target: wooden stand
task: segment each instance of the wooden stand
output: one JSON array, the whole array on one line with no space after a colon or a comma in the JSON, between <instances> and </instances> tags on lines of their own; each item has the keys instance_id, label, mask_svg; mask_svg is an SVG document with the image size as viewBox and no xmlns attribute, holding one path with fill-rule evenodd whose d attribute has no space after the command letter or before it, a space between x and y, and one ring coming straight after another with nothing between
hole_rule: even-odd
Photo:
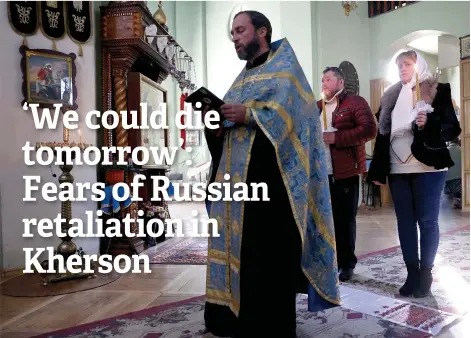
<instances>
[{"instance_id":1,"label":"wooden stand","mask_svg":"<svg viewBox=\"0 0 471 338\"><path fill-rule=\"evenodd\" d=\"M102 49L102 111L113 110L120 112L128 109L127 84L127 76L130 71L141 73L152 80L160 83L168 77L170 64L165 57L151 47L144 39L145 26L155 24L158 29L158 34L164 35L168 34L161 25L156 22L146 7L138 2L110 2L109 6L101 7ZM104 146L127 146L129 135L120 123L114 131L103 130ZM131 132L140 132L132 130Z\"/></svg>"},{"instance_id":2,"label":"wooden stand","mask_svg":"<svg viewBox=\"0 0 471 338\"><path fill-rule=\"evenodd\" d=\"M108 5L100 8L101 12L102 67L101 71L102 77L102 112L112 110L117 112L134 110L139 109L140 96L139 91L132 90L131 82L136 79L128 76L132 73L139 73L155 83L160 84L167 78L171 65L166 57L150 46L145 39L145 28L152 24L156 26L158 35L168 35L166 28L158 23L143 3L138 1L128 1L122 2L110 1ZM101 129L102 146L129 147L133 148L141 145L141 130L137 129L125 130L121 120L114 130ZM114 255L139 253L145 249L144 238L114 239L110 240L105 238L106 244L102 243L102 251L106 251ZM140 191L139 195L144 198L144 202L150 201L150 189L151 180L146 180L146 186ZM125 172L125 180L128 184L132 182L136 167L132 166L128 168L122 168ZM99 172L98 179L103 182L105 178L106 171L111 169L101 165ZM167 167L152 171L152 175L166 175ZM150 172L144 168L137 168L143 174L149 177ZM159 204L166 208L166 202ZM134 208L141 209L137 203ZM126 212L133 212L136 210L129 210Z\"/></svg>"}]
</instances>

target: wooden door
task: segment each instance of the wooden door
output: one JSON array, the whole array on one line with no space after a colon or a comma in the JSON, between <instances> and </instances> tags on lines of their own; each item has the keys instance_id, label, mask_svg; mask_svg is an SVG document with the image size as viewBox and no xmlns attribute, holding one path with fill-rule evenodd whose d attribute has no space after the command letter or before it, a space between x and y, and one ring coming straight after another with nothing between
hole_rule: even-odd
<instances>
[{"instance_id":1,"label":"wooden door","mask_svg":"<svg viewBox=\"0 0 471 338\"><path fill-rule=\"evenodd\" d=\"M461 94L461 116L460 120L462 131L461 135L462 175L462 209L468 211L470 206L470 109L470 65L469 58L465 60L461 60L460 65L460 72L461 84L460 88Z\"/></svg>"},{"instance_id":2,"label":"wooden door","mask_svg":"<svg viewBox=\"0 0 471 338\"><path fill-rule=\"evenodd\" d=\"M381 98L385 90L389 86L389 82L385 79L374 79L370 81L370 107L373 113L376 117L380 104ZM381 185L380 193L381 195L382 205L385 206L392 205L392 199L389 188L388 184L384 185ZM371 149L374 151L375 139L371 141Z\"/></svg>"},{"instance_id":3,"label":"wooden door","mask_svg":"<svg viewBox=\"0 0 471 338\"><path fill-rule=\"evenodd\" d=\"M370 107L375 117L377 113L380 105L380 101L383 94L385 90L389 85L388 81L384 79L372 79L374 80L370 80ZM375 140L376 139L372 140L372 149L374 149Z\"/></svg>"},{"instance_id":4,"label":"wooden door","mask_svg":"<svg viewBox=\"0 0 471 338\"><path fill-rule=\"evenodd\" d=\"M388 82L384 79L372 79L374 80L370 80L370 106L374 114L376 114L378 110L380 105L380 101L385 89L388 85Z\"/></svg>"}]
</instances>

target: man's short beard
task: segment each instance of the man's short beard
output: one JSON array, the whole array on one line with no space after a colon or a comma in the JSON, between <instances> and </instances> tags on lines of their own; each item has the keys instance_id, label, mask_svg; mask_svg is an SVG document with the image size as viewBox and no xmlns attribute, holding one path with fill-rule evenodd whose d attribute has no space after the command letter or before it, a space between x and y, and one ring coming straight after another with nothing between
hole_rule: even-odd
<instances>
[{"instance_id":1,"label":"man's short beard","mask_svg":"<svg viewBox=\"0 0 471 338\"><path fill-rule=\"evenodd\" d=\"M246 47L244 47L241 51L237 53L240 60L251 60L256 54L260 49L260 44L257 38L255 36L249 43Z\"/></svg>"},{"instance_id":2,"label":"man's short beard","mask_svg":"<svg viewBox=\"0 0 471 338\"><path fill-rule=\"evenodd\" d=\"M344 88L342 88L340 86L335 89L334 90L328 98L327 95L325 99L328 101L330 101L334 96L336 94L341 90Z\"/></svg>"}]
</instances>

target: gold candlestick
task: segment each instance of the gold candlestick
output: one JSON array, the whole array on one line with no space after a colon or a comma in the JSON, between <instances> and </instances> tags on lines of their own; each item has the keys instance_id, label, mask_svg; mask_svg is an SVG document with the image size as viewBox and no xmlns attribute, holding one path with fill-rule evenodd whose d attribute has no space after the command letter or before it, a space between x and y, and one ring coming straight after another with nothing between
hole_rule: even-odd
<instances>
[{"instance_id":1,"label":"gold candlestick","mask_svg":"<svg viewBox=\"0 0 471 338\"><path fill-rule=\"evenodd\" d=\"M72 205L70 200L61 201L61 215L64 220L62 225L62 229L66 235L59 238L61 242L58 246L55 254L60 255L64 258L64 263L72 255L76 254L83 257L84 253L82 249L78 249L68 231L72 225L71 223L72 215ZM70 271L66 268L65 272L58 271L58 261L54 260L51 264L57 272L53 273L46 272L41 274L44 286L52 282L57 282L67 280L85 278L95 278L95 272L80 272L78 273ZM65 164L59 166L62 172L62 174L58 177L59 183L74 183L74 178L71 172L73 168L73 164ZM48 147L52 149L57 157L56 147L64 147L60 142L38 142L36 145L36 150L42 147ZM63 137L64 135L64 143L68 138L68 129L64 128ZM82 143L79 147L82 152L86 147L90 146ZM82 260L81 270L85 270L87 264ZM93 271L96 271L96 265L93 261L91 267ZM70 147L70 144L66 144L65 147ZM62 188L63 191L68 188ZM45 261L43 264L49 263Z\"/></svg>"},{"instance_id":2,"label":"gold candlestick","mask_svg":"<svg viewBox=\"0 0 471 338\"><path fill-rule=\"evenodd\" d=\"M417 71L416 72L416 95L417 101L418 103L421 99L420 85L419 80L419 75Z\"/></svg>"},{"instance_id":3,"label":"gold candlestick","mask_svg":"<svg viewBox=\"0 0 471 338\"><path fill-rule=\"evenodd\" d=\"M66 142L66 145L69 141L69 129L65 127L63 129L63 140L65 144Z\"/></svg>"},{"instance_id":4,"label":"gold candlestick","mask_svg":"<svg viewBox=\"0 0 471 338\"><path fill-rule=\"evenodd\" d=\"M326 112L325 101L323 93L321 94L322 98L322 112L323 118L324 130L327 130L327 119Z\"/></svg>"}]
</instances>

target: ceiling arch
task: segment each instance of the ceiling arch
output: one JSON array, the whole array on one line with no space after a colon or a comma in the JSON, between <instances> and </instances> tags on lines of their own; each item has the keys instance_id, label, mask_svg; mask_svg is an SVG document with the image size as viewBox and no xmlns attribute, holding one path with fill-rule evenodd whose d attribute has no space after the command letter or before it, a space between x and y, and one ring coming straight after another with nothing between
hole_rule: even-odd
<instances>
[{"instance_id":1,"label":"ceiling arch","mask_svg":"<svg viewBox=\"0 0 471 338\"><path fill-rule=\"evenodd\" d=\"M403 36L392 43L384 56L388 59L395 53L399 50L405 48L413 48L424 52L431 51L436 48L433 46L429 46L420 48L420 45L424 43L422 42L429 43L434 40L432 39L437 39L437 46L438 44L438 37L446 35L449 36L454 36L448 32L433 30L418 30L420 31L415 31Z\"/></svg>"}]
</instances>

